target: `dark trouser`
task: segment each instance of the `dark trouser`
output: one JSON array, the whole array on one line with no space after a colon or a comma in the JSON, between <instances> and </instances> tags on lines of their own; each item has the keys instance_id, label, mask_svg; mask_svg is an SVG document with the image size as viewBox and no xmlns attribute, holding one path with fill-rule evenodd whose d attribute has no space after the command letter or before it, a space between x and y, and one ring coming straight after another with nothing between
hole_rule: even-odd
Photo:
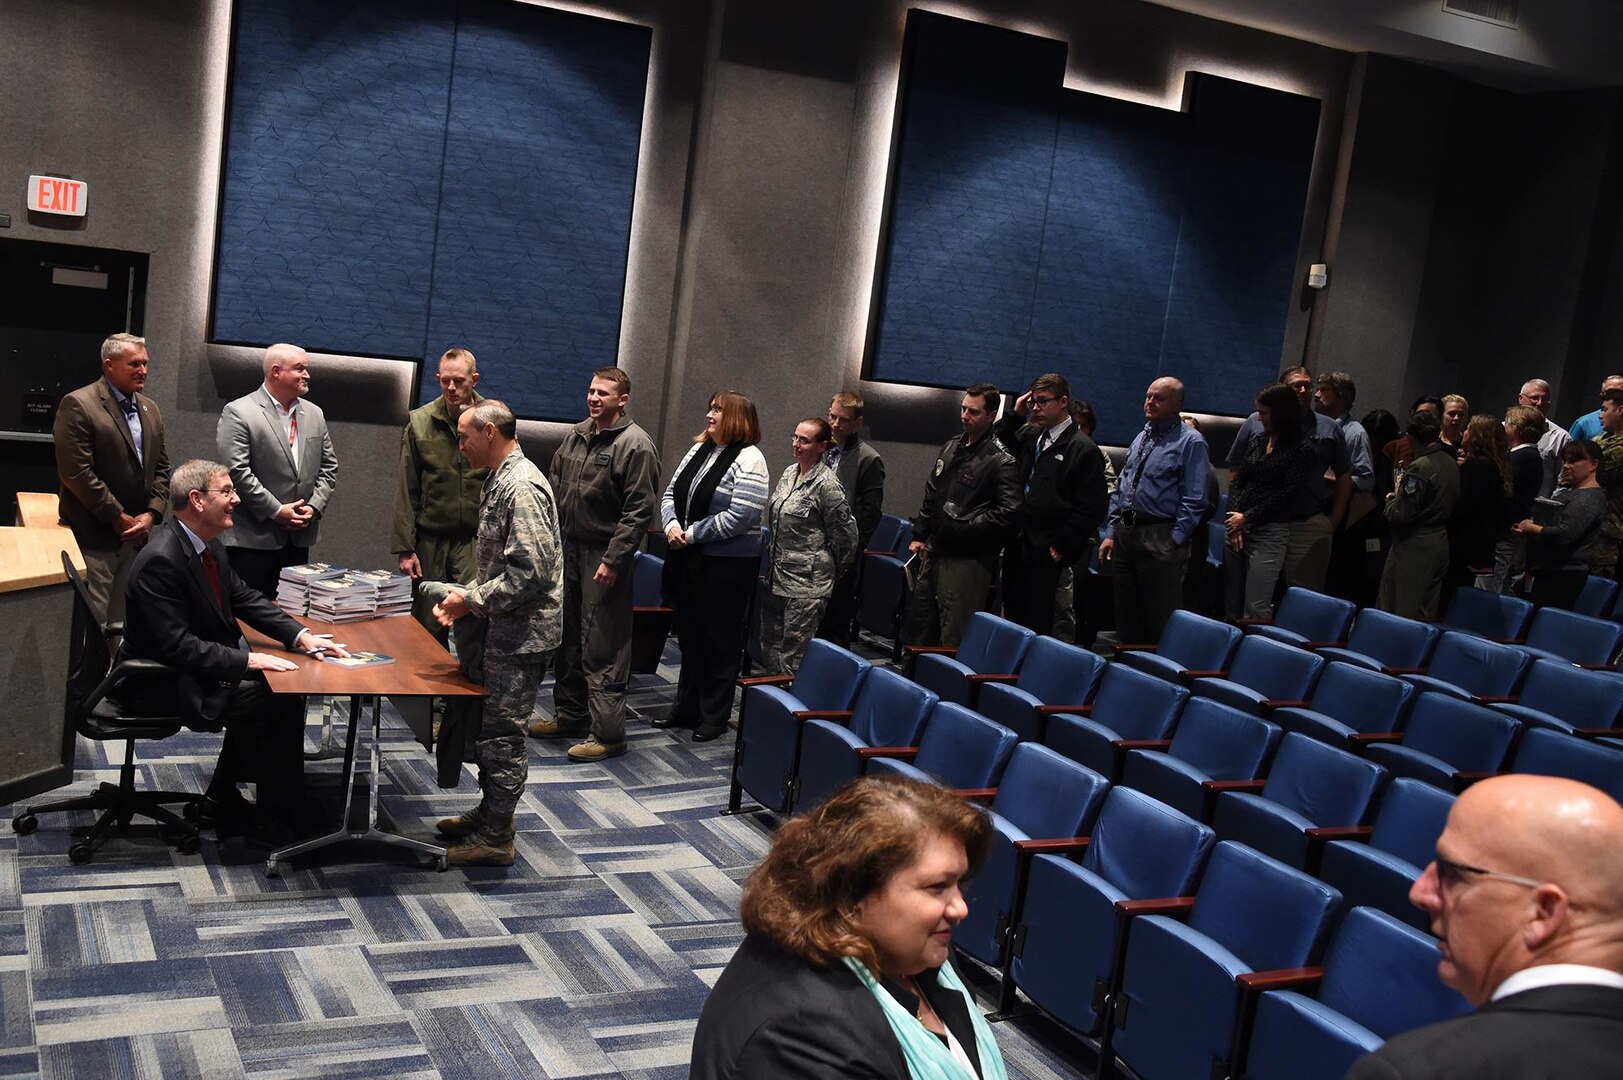
<instances>
[{"instance_id":1,"label":"dark trouser","mask_svg":"<svg viewBox=\"0 0 1623 1080\"><path fill-rule=\"evenodd\" d=\"M860 544L856 563L838 578L830 596L816 635L848 649L853 639L853 631L859 600L859 567L863 558Z\"/></svg>"},{"instance_id":2,"label":"dark trouser","mask_svg":"<svg viewBox=\"0 0 1623 1080\"><path fill-rule=\"evenodd\" d=\"M222 748L207 794L217 798L227 797L239 782L256 782L258 807L269 815L290 819L296 814L303 791L304 698L296 695L273 694L259 673L251 673L233 688L219 720L225 729Z\"/></svg>"},{"instance_id":3,"label":"dark trouser","mask_svg":"<svg viewBox=\"0 0 1623 1080\"><path fill-rule=\"evenodd\" d=\"M563 547L564 579L562 641L554 657L554 715L560 731L589 731L601 743L615 744L625 741L625 695L630 666L634 577L629 564L621 570L612 586L597 585L594 576L607 545L566 540Z\"/></svg>"},{"instance_id":4,"label":"dark trouser","mask_svg":"<svg viewBox=\"0 0 1623 1080\"><path fill-rule=\"evenodd\" d=\"M231 568L242 582L270 599L275 600L280 572L284 567L303 564L310 561L311 548L285 543L280 548L266 550L235 547L228 548Z\"/></svg>"},{"instance_id":5,"label":"dark trouser","mask_svg":"<svg viewBox=\"0 0 1623 1080\"><path fill-rule=\"evenodd\" d=\"M498 656L486 654L485 685L487 689L475 751L484 806L491 821L505 825L512 817L525 789L528 767L526 734L541 680L551 658L547 652Z\"/></svg>"},{"instance_id":6,"label":"dark trouser","mask_svg":"<svg viewBox=\"0 0 1623 1080\"><path fill-rule=\"evenodd\" d=\"M927 548L921 554L916 582L902 638L908 644L958 646L970 619L975 612L988 609L996 570L996 556L939 556Z\"/></svg>"},{"instance_id":7,"label":"dark trouser","mask_svg":"<svg viewBox=\"0 0 1623 1080\"><path fill-rule=\"evenodd\" d=\"M1112 570L1117 636L1120 643L1153 644L1158 642L1167 621L1182 602L1185 572L1189 556L1189 546L1173 544L1173 524L1168 522L1132 526L1118 525L1113 534Z\"/></svg>"},{"instance_id":8,"label":"dark trouser","mask_svg":"<svg viewBox=\"0 0 1623 1080\"><path fill-rule=\"evenodd\" d=\"M1004 562L1002 597L1005 617L1040 634L1052 634L1055 622L1055 598L1064 567L1051 556L1047 545L1038 545L1024 537L1007 549Z\"/></svg>"},{"instance_id":9,"label":"dark trouser","mask_svg":"<svg viewBox=\"0 0 1623 1080\"><path fill-rule=\"evenodd\" d=\"M1449 545L1446 531L1441 527L1428 527L1416 531L1405 537L1394 539L1381 580L1378 606L1383 610L1409 619L1430 619L1439 616L1441 595L1449 561Z\"/></svg>"},{"instance_id":10,"label":"dark trouser","mask_svg":"<svg viewBox=\"0 0 1623 1080\"><path fill-rule=\"evenodd\" d=\"M1581 570L1542 570L1530 571L1528 575L1531 582L1528 593L1529 599L1539 606L1551 606L1570 610L1577 601L1587 580L1588 571Z\"/></svg>"},{"instance_id":11,"label":"dark trouser","mask_svg":"<svg viewBox=\"0 0 1623 1080\"><path fill-rule=\"evenodd\" d=\"M412 615L442 646L447 643L450 631L433 616L432 611L435 601L422 594L420 581L436 581L459 585L469 585L475 580L476 572L473 537L447 534L430 534L419 532L415 551L421 567L422 579L414 584Z\"/></svg>"},{"instance_id":12,"label":"dark trouser","mask_svg":"<svg viewBox=\"0 0 1623 1080\"><path fill-rule=\"evenodd\" d=\"M700 730L717 731L727 726L746 634L749 605L755 589L759 557L710 557L691 550L681 554L677 575L674 626L681 654L681 666L673 717L682 724L695 724Z\"/></svg>"}]
</instances>

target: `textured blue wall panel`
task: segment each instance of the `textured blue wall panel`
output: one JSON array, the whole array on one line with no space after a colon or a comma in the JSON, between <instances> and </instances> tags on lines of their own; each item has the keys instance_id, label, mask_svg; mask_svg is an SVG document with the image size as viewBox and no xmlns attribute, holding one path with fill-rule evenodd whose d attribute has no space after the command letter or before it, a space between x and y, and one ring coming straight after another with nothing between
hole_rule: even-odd
<instances>
[{"instance_id":1,"label":"textured blue wall panel","mask_svg":"<svg viewBox=\"0 0 1623 1080\"><path fill-rule=\"evenodd\" d=\"M479 356L484 388L530 418L575 418L590 370L616 362L651 30L503 0L401 0L386 5L305 0L238 0L211 338L255 345L286 339L319 351L425 359L423 401L435 394L433 361L450 345L467 346Z\"/></svg>"},{"instance_id":2,"label":"textured blue wall panel","mask_svg":"<svg viewBox=\"0 0 1623 1080\"><path fill-rule=\"evenodd\" d=\"M1278 373L1319 113L1318 101L1209 76L1193 74L1190 112L1176 113L1063 88L1063 44L914 10L909 16L899 139L892 177L878 327L868 367L869 378L902 383L959 386L986 379L1018 391L1040 372L1057 369L1096 406L1103 440L1123 443L1141 426L1143 389L1160 374L1183 378L1191 410L1244 414L1255 389Z\"/></svg>"},{"instance_id":3,"label":"textured blue wall panel","mask_svg":"<svg viewBox=\"0 0 1623 1080\"><path fill-rule=\"evenodd\" d=\"M212 340L262 345L286 339L318 350L411 357L419 354L426 325L453 33L451 11L445 4L408 0L383 7L315 0L239 0L235 14L232 86L221 203Z\"/></svg>"},{"instance_id":4,"label":"textured blue wall panel","mask_svg":"<svg viewBox=\"0 0 1623 1080\"><path fill-rule=\"evenodd\" d=\"M592 369L616 363L635 177L651 35L649 28L555 12L505 1L463 2L458 34L434 289L425 356L435 357L451 345L466 345L478 355L484 392L506 399L520 415L551 418L584 416L584 393ZM420 401L437 395L434 363L425 365Z\"/></svg>"}]
</instances>

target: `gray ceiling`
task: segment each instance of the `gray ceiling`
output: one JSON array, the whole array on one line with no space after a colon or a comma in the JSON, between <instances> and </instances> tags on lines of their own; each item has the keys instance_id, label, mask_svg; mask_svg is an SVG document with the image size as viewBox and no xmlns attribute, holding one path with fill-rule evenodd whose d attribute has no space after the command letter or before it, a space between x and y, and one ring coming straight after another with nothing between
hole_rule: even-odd
<instances>
[{"instance_id":1,"label":"gray ceiling","mask_svg":"<svg viewBox=\"0 0 1623 1080\"><path fill-rule=\"evenodd\" d=\"M1420 62L1488 85L1519 91L1623 85L1623 0L1521 0L1515 28L1444 11L1444 0L1150 0L1163 6L1353 52L1372 52Z\"/></svg>"}]
</instances>

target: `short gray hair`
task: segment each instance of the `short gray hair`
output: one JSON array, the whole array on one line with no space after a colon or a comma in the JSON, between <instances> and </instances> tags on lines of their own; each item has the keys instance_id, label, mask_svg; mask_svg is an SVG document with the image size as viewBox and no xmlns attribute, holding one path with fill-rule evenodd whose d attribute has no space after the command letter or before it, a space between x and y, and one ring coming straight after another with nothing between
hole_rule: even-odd
<instances>
[{"instance_id":1,"label":"short gray hair","mask_svg":"<svg viewBox=\"0 0 1623 1080\"><path fill-rule=\"evenodd\" d=\"M225 466L215 461L203 459L190 459L175 468L170 475L170 511L178 511L187 507L191 491L205 491L214 477L229 474Z\"/></svg>"},{"instance_id":2,"label":"short gray hair","mask_svg":"<svg viewBox=\"0 0 1623 1080\"><path fill-rule=\"evenodd\" d=\"M1533 378L1524 382L1520 389L1520 393L1525 394L1529 387L1537 388L1547 394L1551 392L1550 384L1545 380L1541 378Z\"/></svg>"},{"instance_id":3,"label":"short gray hair","mask_svg":"<svg viewBox=\"0 0 1623 1080\"><path fill-rule=\"evenodd\" d=\"M487 398L471 407L474 424L482 427L487 424L494 425L503 437L510 440L516 438L516 418L510 407L499 399Z\"/></svg>"},{"instance_id":4,"label":"short gray hair","mask_svg":"<svg viewBox=\"0 0 1623 1080\"><path fill-rule=\"evenodd\" d=\"M267 347L263 360L263 375L268 379L273 367L278 365L285 366L285 360L295 355L307 355L302 348L288 343L278 343Z\"/></svg>"},{"instance_id":5,"label":"short gray hair","mask_svg":"<svg viewBox=\"0 0 1623 1080\"><path fill-rule=\"evenodd\" d=\"M100 358L103 362L117 358L127 353L146 348L146 338L125 332L120 332L109 336L102 344L100 352Z\"/></svg>"}]
</instances>

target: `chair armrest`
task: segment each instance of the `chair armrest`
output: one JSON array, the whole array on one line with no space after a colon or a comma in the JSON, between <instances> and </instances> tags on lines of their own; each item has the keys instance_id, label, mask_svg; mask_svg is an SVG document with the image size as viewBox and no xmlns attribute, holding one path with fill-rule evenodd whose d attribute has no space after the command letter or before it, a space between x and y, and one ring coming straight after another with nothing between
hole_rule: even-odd
<instances>
[{"instance_id":1,"label":"chair armrest","mask_svg":"<svg viewBox=\"0 0 1623 1080\"><path fill-rule=\"evenodd\" d=\"M1035 712L1040 715L1053 715L1061 713L1068 713L1086 716L1092 712L1092 705L1057 705L1039 704L1034 707Z\"/></svg>"},{"instance_id":2,"label":"chair armrest","mask_svg":"<svg viewBox=\"0 0 1623 1080\"><path fill-rule=\"evenodd\" d=\"M921 747L913 746L864 746L855 749L859 759L867 759L877 757L889 757L910 760L915 759Z\"/></svg>"},{"instance_id":3,"label":"chair armrest","mask_svg":"<svg viewBox=\"0 0 1623 1080\"><path fill-rule=\"evenodd\" d=\"M1302 647L1308 650L1316 650L1324 648L1343 648L1347 645L1345 640L1334 640L1330 641L1310 641L1303 644Z\"/></svg>"},{"instance_id":4,"label":"chair armrest","mask_svg":"<svg viewBox=\"0 0 1623 1080\"><path fill-rule=\"evenodd\" d=\"M1147 644L1117 643L1112 646L1114 653L1118 655L1124 652L1137 651L1154 651L1158 645Z\"/></svg>"},{"instance_id":5,"label":"chair armrest","mask_svg":"<svg viewBox=\"0 0 1623 1080\"><path fill-rule=\"evenodd\" d=\"M886 549L864 549L861 554L864 556L881 556L892 557L896 554L894 551Z\"/></svg>"},{"instance_id":6,"label":"chair armrest","mask_svg":"<svg viewBox=\"0 0 1623 1080\"><path fill-rule=\"evenodd\" d=\"M1395 676L1410 675L1424 675L1428 669L1425 667L1388 667L1384 666L1380 669L1383 674Z\"/></svg>"},{"instance_id":7,"label":"chair armrest","mask_svg":"<svg viewBox=\"0 0 1623 1080\"><path fill-rule=\"evenodd\" d=\"M1305 830L1306 835L1311 839L1327 842L1334 840L1351 840L1366 842L1372 837L1373 829L1369 826L1332 826L1330 827L1311 827Z\"/></svg>"},{"instance_id":8,"label":"chair armrest","mask_svg":"<svg viewBox=\"0 0 1623 1080\"><path fill-rule=\"evenodd\" d=\"M1312 701L1306 700L1266 699L1261 703L1266 712L1284 708L1311 708Z\"/></svg>"},{"instance_id":9,"label":"chair armrest","mask_svg":"<svg viewBox=\"0 0 1623 1080\"><path fill-rule=\"evenodd\" d=\"M1271 625L1274 623L1274 619L1270 617L1243 617L1233 621L1233 624L1241 627Z\"/></svg>"},{"instance_id":10,"label":"chair armrest","mask_svg":"<svg viewBox=\"0 0 1623 1080\"><path fill-rule=\"evenodd\" d=\"M674 612L673 608L666 606L634 606L632 610L634 615L639 614L670 614Z\"/></svg>"},{"instance_id":11,"label":"chair armrest","mask_svg":"<svg viewBox=\"0 0 1623 1080\"><path fill-rule=\"evenodd\" d=\"M108 639L123 636L125 623L121 620L104 624L103 629L104 637Z\"/></svg>"},{"instance_id":12,"label":"chair armrest","mask_svg":"<svg viewBox=\"0 0 1623 1080\"><path fill-rule=\"evenodd\" d=\"M914 655L931 654L953 656L958 651L958 647L918 645L908 644L903 646L906 652Z\"/></svg>"},{"instance_id":13,"label":"chair armrest","mask_svg":"<svg viewBox=\"0 0 1623 1080\"><path fill-rule=\"evenodd\" d=\"M128 658L119 661L89 694L78 708L88 714L115 688L121 685L132 676L138 676L147 681L158 678L179 679L178 669L158 661L148 659Z\"/></svg>"},{"instance_id":14,"label":"chair armrest","mask_svg":"<svg viewBox=\"0 0 1623 1080\"><path fill-rule=\"evenodd\" d=\"M1377 743L1401 743L1403 736L1403 732L1374 732L1370 733L1354 732L1348 735L1349 742L1356 747Z\"/></svg>"},{"instance_id":15,"label":"chair armrest","mask_svg":"<svg viewBox=\"0 0 1623 1080\"><path fill-rule=\"evenodd\" d=\"M1116 910L1130 916L1151 915L1184 915L1194 906L1195 898L1191 896L1115 901Z\"/></svg>"},{"instance_id":16,"label":"chair armrest","mask_svg":"<svg viewBox=\"0 0 1623 1080\"><path fill-rule=\"evenodd\" d=\"M1596 671L1616 671L1620 669L1616 663L1603 663L1599 664L1577 664L1576 666L1583 670Z\"/></svg>"},{"instance_id":17,"label":"chair armrest","mask_svg":"<svg viewBox=\"0 0 1623 1080\"><path fill-rule=\"evenodd\" d=\"M1623 737L1623 729L1615 728L1580 728L1574 730L1572 734L1576 737L1586 739L1609 738L1618 738Z\"/></svg>"},{"instance_id":18,"label":"chair armrest","mask_svg":"<svg viewBox=\"0 0 1623 1080\"><path fill-rule=\"evenodd\" d=\"M1118 739L1111 741L1110 745L1116 750L1125 751L1138 749L1153 750L1165 750L1171 747L1172 739Z\"/></svg>"},{"instance_id":19,"label":"chair armrest","mask_svg":"<svg viewBox=\"0 0 1623 1080\"><path fill-rule=\"evenodd\" d=\"M954 793L967 800L980 801L993 799L998 791L998 787L986 787L984 788L964 788L952 789Z\"/></svg>"},{"instance_id":20,"label":"chair armrest","mask_svg":"<svg viewBox=\"0 0 1623 1080\"><path fill-rule=\"evenodd\" d=\"M1226 678L1230 672L1226 670L1181 670L1178 675L1185 684L1201 678Z\"/></svg>"},{"instance_id":21,"label":"chair armrest","mask_svg":"<svg viewBox=\"0 0 1623 1080\"><path fill-rule=\"evenodd\" d=\"M1206 780L1201 782L1201 787L1205 790L1212 793L1231 792L1261 792L1265 785L1265 780L1259 779L1232 779L1230 780Z\"/></svg>"},{"instance_id":22,"label":"chair armrest","mask_svg":"<svg viewBox=\"0 0 1623 1080\"><path fill-rule=\"evenodd\" d=\"M803 720L816 719L839 720L850 720L855 713L851 710L799 710L792 713L793 718Z\"/></svg>"},{"instance_id":23,"label":"chair armrest","mask_svg":"<svg viewBox=\"0 0 1623 1080\"><path fill-rule=\"evenodd\" d=\"M1477 696L1473 695L1470 700L1476 704L1482 705L1505 704L1516 704L1519 700L1519 695L1499 695Z\"/></svg>"},{"instance_id":24,"label":"chair armrest","mask_svg":"<svg viewBox=\"0 0 1623 1080\"><path fill-rule=\"evenodd\" d=\"M1499 644L1516 646L1526 644L1526 637L1520 638L1489 638L1488 640Z\"/></svg>"},{"instance_id":25,"label":"chair armrest","mask_svg":"<svg viewBox=\"0 0 1623 1080\"><path fill-rule=\"evenodd\" d=\"M792 682L793 674L780 674L740 677L736 681L736 685L742 688L760 685L782 685Z\"/></svg>"},{"instance_id":26,"label":"chair armrest","mask_svg":"<svg viewBox=\"0 0 1623 1080\"><path fill-rule=\"evenodd\" d=\"M1236 977L1236 982L1242 989L1251 993L1259 993L1270 990L1309 988L1322 981L1324 970L1321 966L1239 973Z\"/></svg>"},{"instance_id":27,"label":"chair armrest","mask_svg":"<svg viewBox=\"0 0 1623 1080\"><path fill-rule=\"evenodd\" d=\"M1086 849L1090 841L1089 837L1082 836L1078 837L1018 840L1013 843L1017 852L1033 854L1076 852Z\"/></svg>"},{"instance_id":28,"label":"chair armrest","mask_svg":"<svg viewBox=\"0 0 1623 1080\"><path fill-rule=\"evenodd\" d=\"M1452 780L1456 792L1461 792L1472 784L1500 774L1493 771L1462 771L1453 773Z\"/></svg>"},{"instance_id":29,"label":"chair armrest","mask_svg":"<svg viewBox=\"0 0 1623 1080\"><path fill-rule=\"evenodd\" d=\"M966 682L973 684L993 683L1014 684L1019 679L1017 674L985 673L972 673L966 676Z\"/></svg>"}]
</instances>

